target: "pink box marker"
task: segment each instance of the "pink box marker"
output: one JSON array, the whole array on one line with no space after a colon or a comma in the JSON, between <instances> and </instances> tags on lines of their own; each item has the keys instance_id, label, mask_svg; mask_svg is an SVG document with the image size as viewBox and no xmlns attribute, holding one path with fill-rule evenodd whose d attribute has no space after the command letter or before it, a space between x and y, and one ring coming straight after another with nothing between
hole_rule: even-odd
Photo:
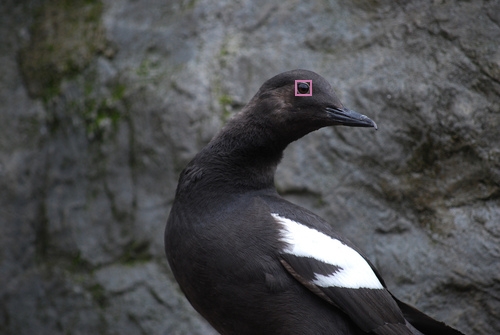
<instances>
[{"instance_id":1,"label":"pink box marker","mask_svg":"<svg viewBox=\"0 0 500 335\"><path fill-rule=\"evenodd\" d=\"M295 96L312 96L312 80L295 80ZM304 94L299 93L298 90L298 86L297 88L298 83L307 83L309 86L309 92Z\"/></svg>"}]
</instances>

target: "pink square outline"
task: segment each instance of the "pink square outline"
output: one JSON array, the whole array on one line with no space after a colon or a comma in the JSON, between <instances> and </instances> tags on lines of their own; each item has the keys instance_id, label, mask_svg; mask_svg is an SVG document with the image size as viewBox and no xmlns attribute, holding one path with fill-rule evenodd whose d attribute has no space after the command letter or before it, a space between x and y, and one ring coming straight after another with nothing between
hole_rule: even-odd
<instances>
[{"instance_id":1,"label":"pink square outline","mask_svg":"<svg viewBox=\"0 0 500 335\"><path fill-rule=\"evenodd\" d=\"M295 92L295 96L312 96L312 80L295 80L295 88L294 86ZM298 93L297 88L297 84L302 82L310 84L309 85L309 93L303 94Z\"/></svg>"}]
</instances>

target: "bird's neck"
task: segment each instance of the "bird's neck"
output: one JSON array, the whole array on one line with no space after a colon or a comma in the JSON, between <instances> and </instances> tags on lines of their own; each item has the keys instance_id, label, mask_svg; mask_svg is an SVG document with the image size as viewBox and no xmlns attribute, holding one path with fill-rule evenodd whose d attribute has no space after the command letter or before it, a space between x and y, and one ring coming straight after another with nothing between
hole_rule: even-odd
<instances>
[{"instance_id":1,"label":"bird's neck","mask_svg":"<svg viewBox=\"0 0 500 335\"><path fill-rule=\"evenodd\" d=\"M288 143L279 139L269 126L264 124L234 123L219 133L197 156L193 162L202 169L205 182L212 184L218 184L222 188L233 188L239 191L274 188L274 176L278 164Z\"/></svg>"}]
</instances>

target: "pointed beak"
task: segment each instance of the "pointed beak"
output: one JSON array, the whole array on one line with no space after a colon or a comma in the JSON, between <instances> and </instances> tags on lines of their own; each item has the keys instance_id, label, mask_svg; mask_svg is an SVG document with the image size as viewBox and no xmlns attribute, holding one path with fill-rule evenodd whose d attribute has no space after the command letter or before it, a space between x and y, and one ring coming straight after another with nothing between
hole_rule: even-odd
<instances>
[{"instance_id":1,"label":"pointed beak","mask_svg":"<svg viewBox=\"0 0 500 335\"><path fill-rule=\"evenodd\" d=\"M327 107L326 110L332 121L337 125L341 125L355 127L372 127L378 130L377 124L372 120L366 116L356 112L343 107L344 108L337 108Z\"/></svg>"}]
</instances>

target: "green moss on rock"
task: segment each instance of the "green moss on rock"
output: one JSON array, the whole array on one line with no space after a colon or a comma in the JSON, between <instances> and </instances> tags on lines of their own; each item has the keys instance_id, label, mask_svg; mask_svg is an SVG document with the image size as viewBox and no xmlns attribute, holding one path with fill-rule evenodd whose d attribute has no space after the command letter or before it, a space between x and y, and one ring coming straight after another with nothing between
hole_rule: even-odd
<instances>
[{"instance_id":1,"label":"green moss on rock","mask_svg":"<svg viewBox=\"0 0 500 335\"><path fill-rule=\"evenodd\" d=\"M218 98L219 103L222 108L222 121L225 122L229 119L232 114L232 108L233 100L231 96L223 94L224 95L219 96L219 100Z\"/></svg>"},{"instance_id":2,"label":"green moss on rock","mask_svg":"<svg viewBox=\"0 0 500 335\"><path fill-rule=\"evenodd\" d=\"M147 262L151 261L152 257L149 251L149 246L150 248L149 242L145 241L132 241L124 247L124 251L119 261L123 264L132 266L138 263Z\"/></svg>"},{"instance_id":3,"label":"green moss on rock","mask_svg":"<svg viewBox=\"0 0 500 335\"><path fill-rule=\"evenodd\" d=\"M71 77L81 72L89 63L95 54L103 50L106 44L104 30L100 22L103 6L101 1L91 0L51 0L45 2L40 9L31 28L31 42L19 52L19 61L21 70L29 92L32 97L48 100L59 93L61 81L66 77Z\"/></svg>"},{"instance_id":4,"label":"green moss on rock","mask_svg":"<svg viewBox=\"0 0 500 335\"><path fill-rule=\"evenodd\" d=\"M103 286L97 283L96 283L88 287L88 292L91 294L93 301L97 303L97 304L100 308L104 308L106 307L108 303L107 299L106 292Z\"/></svg>"}]
</instances>

